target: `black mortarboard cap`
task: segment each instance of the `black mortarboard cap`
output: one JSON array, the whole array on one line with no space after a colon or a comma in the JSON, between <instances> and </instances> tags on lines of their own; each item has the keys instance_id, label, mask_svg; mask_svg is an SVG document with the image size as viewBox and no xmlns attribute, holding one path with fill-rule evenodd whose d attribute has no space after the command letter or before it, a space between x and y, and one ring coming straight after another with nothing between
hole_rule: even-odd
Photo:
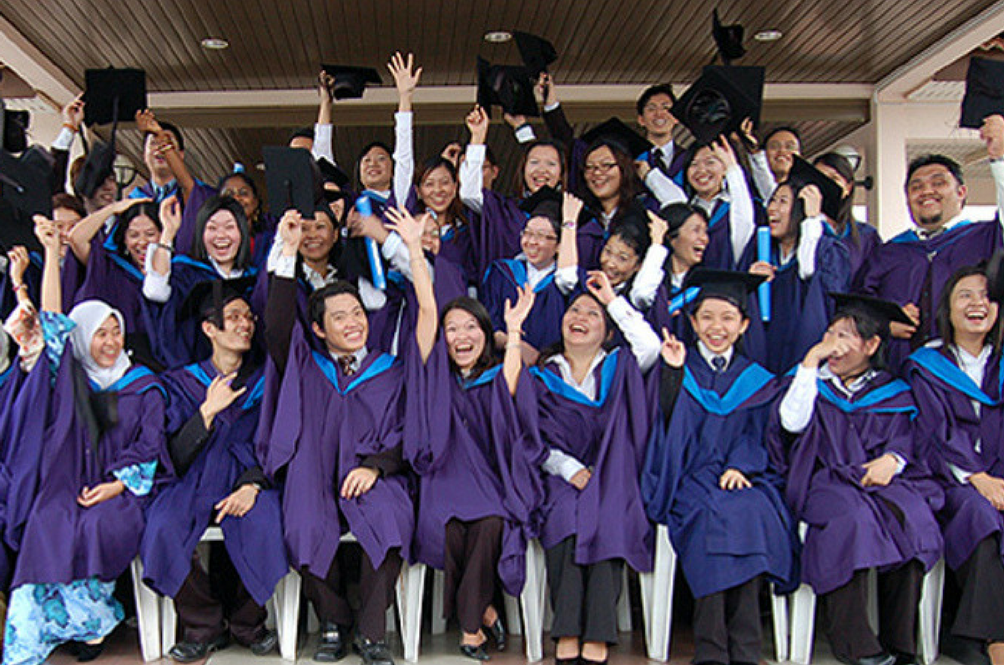
<instances>
[{"instance_id":1,"label":"black mortarboard cap","mask_svg":"<svg viewBox=\"0 0 1004 665\"><path fill-rule=\"evenodd\" d=\"M26 110L12 110L4 108L0 102L0 149L16 153L22 152L28 148L28 140L27 131L30 124L30 112Z\"/></svg>"},{"instance_id":2,"label":"black mortarboard cap","mask_svg":"<svg viewBox=\"0 0 1004 665\"><path fill-rule=\"evenodd\" d=\"M204 321L217 314L222 319L223 308L235 299L244 299L250 306L250 293L255 284L255 280L252 276L232 279L215 279L200 282L194 285L185 299L179 312L179 322L189 320Z\"/></svg>"},{"instance_id":3,"label":"black mortarboard cap","mask_svg":"<svg viewBox=\"0 0 1004 665\"><path fill-rule=\"evenodd\" d=\"M524 66L494 65L479 57L477 61L477 102L490 116L491 106L500 106L504 112L513 115L531 116L535 117L540 115L536 100L530 75Z\"/></svg>"},{"instance_id":4,"label":"black mortarboard cap","mask_svg":"<svg viewBox=\"0 0 1004 665\"><path fill-rule=\"evenodd\" d=\"M966 87L961 109L960 128L980 128L985 118L995 114L1004 114L1004 61L975 58L970 59L966 77Z\"/></svg>"},{"instance_id":5,"label":"black mortarboard cap","mask_svg":"<svg viewBox=\"0 0 1004 665\"><path fill-rule=\"evenodd\" d=\"M715 77L724 78L731 82L737 89L742 91L753 105L754 109L753 114L749 116L755 127L759 125L760 113L763 103L763 93L765 78L765 68L761 66L715 65L708 65L703 68L702 73L711 71Z\"/></svg>"},{"instance_id":6,"label":"black mortarboard cap","mask_svg":"<svg viewBox=\"0 0 1004 665\"><path fill-rule=\"evenodd\" d=\"M706 70L673 105L672 114L686 126L700 143L708 143L720 135L739 130L742 120L746 118L756 121L759 114L759 104L749 93L762 88L763 67L713 67Z\"/></svg>"},{"instance_id":7,"label":"black mortarboard cap","mask_svg":"<svg viewBox=\"0 0 1004 665\"><path fill-rule=\"evenodd\" d=\"M520 203L519 208L532 217L543 216L556 221L560 224L561 220L562 208L563 200L561 192L549 186L543 186L529 197L525 199Z\"/></svg>"},{"instance_id":8,"label":"black mortarboard cap","mask_svg":"<svg viewBox=\"0 0 1004 665\"><path fill-rule=\"evenodd\" d=\"M145 71L138 69L121 69L108 68L86 70L85 75L84 111L85 115L84 122L88 125L99 125L111 123L115 121L133 121L136 112L148 108L147 99Z\"/></svg>"},{"instance_id":9,"label":"black mortarboard cap","mask_svg":"<svg viewBox=\"0 0 1004 665\"><path fill-rule=\"evenodd\" d=\"M270 209L281 215L284 211L294 208L305 218L312 218L315 208L316 198L315 167L313 158L309 150L280 146L267 146L263 148L266 182Z\"/></svg>"},{"instance_id":10,"label":"black mortarboard cap","mask_svg":"<svg viewBox=\"0 0 1004 665\"><path fill-rule=\"evenodd\" d=\"M987 262L986 273L989 299L999 303L1004 302L1004 249L998 249Z\"/></svg>"},{"instance_id":11,"label":"black mortarboard cap","mask_svg":"<svg viewBox=\"0 0 1004 665\"><path fill-rule=\"evenodd\" d=\"M733 60L741 58L746 52L742 44L744 32L743 26L739 24L725 25L721 24L716 7L713 11L712 34L720 55L724 64L728 64Z\"/></svg>"},{"instance_id":12,"label":"black mortarboard cap","mask_svg":"<svg viewBox=\"0 0 1004 665\"><path fill-rule=\"evenodd\" d=\"M327 159L322 157L317 160L317 165L323 182L331 182L337 185L340 189L344 190L351 182L350 176L336 164L332 163Z\"/></svg>"},{"instance_id":13,"label":"black mortarboard cap","mask_svg":"<svg viewBox=\"0 0 1004 665\"><path fill-rule=\"evenodd\" d=\"M893 302L865 295L845 293L829 293L835 303L835 319L842 314L853 313L861 313L877 321L886 323L897 322L909 325L915 325L900 305Z\"/></svg>"},{"instance_id":14,"label":"black mortarboard cap","mask_svg":"<svg viewBox=\"0 0 1004 665\"><path fill-rule=\"evenodd\" d=\"M50 218L52 214L51 199L52 195L51 178L53 159L45 150L37 146L33 146L17 157L6 151L0 150L0 186L3 198L28 218L36 213Z\"/></svg>"},{"instance_id":15,"label":"black mortarboard cap","mask_svg":"<svg viewBox=\"0 0 1004 665\"><path fill-rule=\"evenodd\" d=\"M107 143L95 140L88 151L84 163L73 184L75 192L83 198L91 198L109 176L114 175L114 163L116 156L114 142Z\"/></svg>"},{"instance_id":16,"label":"black mortarboard cap","mask_svg":"<svg viewBox=\"0 0 1004 665\"><path fill-rule=\"evenodd\" d=\"M367 84L380 85L382 81L376 69L364 67L347 66L322 64L322 70L334 79L332 90L333 97L338 100L356 98L361 98Z\"/></svg>"},{"instance_id":17,"label":"black mortarboard cap","mask_svg":"<svg viewBox=\"0 0 1004 665\"><path fill-rule=\"evenodd\" d=\"M766 280L766 276L740 271L732 271L711 269L698 266L691 270L686 277L684 288L695 286L700 287L701 291L693 301L695 305L707 298L719 298L727 301L739 307L744 313L748 311L748 295Z\"/></svg>"},{"instance_id":18,"label":"black mortarboard cap","mask_svg":"<svg viewBox=\"0 0 1004 665\"><path fill-rule=\"evenodd\" d=\"M638 159L642 155L650 150L652 146L648 140L617 118L611 118L582 135L582 140L588 145L600 139L607 139L617 144L634 159Z\"/></svg>"},{"instance_id":19,"label":"black mortarboard cap","mask_svg":"<svg viewBox=\"0 0 1004 665\"><path fill-rule=\"evenodd\" d=\"M541 73L546 72L549 65L558 59L557 53L552 43L540 37L529 33L514 31L513 36L528 73L533 80L537 79Z\"/></svg>"},{"instance_id":20,"label":"black mortarboard cap","mask_svg":"<svg viewBox=\"0 0 1004 665\"><path fill-rule=\"evenodd\" d=\"M796 186L798 190L808 184L814 184L819 188L822 195L822 212L832 220L837 220L839 216L843 197L843 190L836 182L803 158L797 155L793 155L793 162L788 177L788 182Z\"/></svg>"}]
</instances>

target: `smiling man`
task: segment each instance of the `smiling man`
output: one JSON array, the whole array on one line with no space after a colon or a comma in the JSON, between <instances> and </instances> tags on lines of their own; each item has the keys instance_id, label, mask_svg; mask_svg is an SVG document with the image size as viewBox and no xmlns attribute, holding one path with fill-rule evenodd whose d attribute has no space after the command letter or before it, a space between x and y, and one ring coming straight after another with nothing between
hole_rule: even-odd
<instances>
[{"instance_id":1,"label":"smiling man","mask_svg":"<svg viewBox=\"0 0 1004 665\"><path fill-rule=\"evenodd\" d=\"M915 325L893 323L889 355L890 368L897 371L908 354L935 335L935 310L946 280L960 267L975 264L990 257L1002 245L1001 212L1004 202L1004 117L995 114L985 120L980 132L985 142L997 193L998 214L993 221L977 222L967 219L963 214L967 191L960 165L944 155L924 155L910 163L905 187L908 206L915 228L900 234L876 249L864 263L857 279L856 291L893 301L902 306Z\"/></svg>"}]
</instances>

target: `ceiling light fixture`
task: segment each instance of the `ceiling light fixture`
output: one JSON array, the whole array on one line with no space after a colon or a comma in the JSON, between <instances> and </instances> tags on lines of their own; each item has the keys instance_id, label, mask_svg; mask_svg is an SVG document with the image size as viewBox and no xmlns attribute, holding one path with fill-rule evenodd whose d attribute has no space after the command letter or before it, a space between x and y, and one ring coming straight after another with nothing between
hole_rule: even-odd
<instances>
[{"instance_id":1,"label":"ceiling light fixture","mask_svg":"<svg viewBox=\"0 0 1004 665\"><path fill-rule=\"evenodd\" d=\"M491 43L504 43L510 41L513 37L511 32L505 31L489 31L484 36L484 41Z\"/></svg>"},{"instance_id":2,"label":"ceiling light fixture","mask_svg":"<svg viewBox=\"0 0 1004 665\"><path fill-rule=\"evenodd\" d=\"M754 35L754 39L759 42L771 42L776 41L782 38L783 34L780 30L774 29L766 29L758 32Z\"/></svg>"},{"instance_id":3,"label":"ceiling light fixture","mask_svg":"<svg viewBox=\"0 0 1004 665\"><path fill-rule=\"evenodd\" d=\"M207 50L222 50L228 48L230 44L226 39L215 37L208 37L201 40L201 47Z\"/></svg>"}]
</instances>

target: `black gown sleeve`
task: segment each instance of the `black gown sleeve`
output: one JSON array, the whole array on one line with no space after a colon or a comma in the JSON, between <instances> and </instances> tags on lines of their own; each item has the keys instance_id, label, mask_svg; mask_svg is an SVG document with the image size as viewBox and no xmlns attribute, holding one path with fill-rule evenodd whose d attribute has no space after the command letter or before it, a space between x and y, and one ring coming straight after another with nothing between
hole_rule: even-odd
<instances>
[{"instance_id":1,"label":"black gown sleeve","mask_svg":"<svg viewBox=\"0 0 1004 665\"><path fill-rule=\"evenodd\" d=\"M659 392L659 398L660 408L664 418L667 422L671 418L674 406L682 387L684 372L683 368L675 368L664 364L661 368Z\"/></svg>"},{"instance_id":2,"label":"black gown sleeve","mask_svg":"<svg viewBox=\"0 0 1004 665\"><path fill-rule=\"evenodd\" d=\"M289 353L293 326L296 319L295 306L297 295L296 291L297 287L296 280L272 275L269 282L268 294L265 311L265 338L269 355L280 374L284 374Z\"/></svg>"},{"instance_id":3,"label":"black gown sleeve","mask_svg":"<svg viewBox=\"0 0 1004 665\"><path fill-rule=\"evenodd\" d=\"M572 127L568 121L562 106L559 105L556 109L549 111L544 111L543 116L547 128L552 138L553 139L561 142L567 146L571 146L574 136L574 132Z\"/></svg>"},{"instance_id":4,"label":"black gown sleeve","mask_svg":"<svg viewBox=\"0 0 1004 665\"><path fill-rule=\"evenodd\" d=\"M201 413L197 412L176 432L169 438L168 445L169 453L176 472L180 476L184 475L203 448L211 432L206 429Z\"/></svg>"},{"instance_id":5,"label":"black gown sleeve","mask_svg":"<svg viewBox=\"0 0 1004 665\"><path fill-rule=\"evenodd\" d=\"M402 473L406 470L407 465L403 458L402 444L373 455L365 457L361 462L361 466L377 470L381 477Z\"/></svg>"},{"instance_id":6,"label":"black gown sleeve","mask_svg":"<svg viewBox=\"0 0 1004 665\"><path fill-rule=\"evenodd\" d=\"M250 484L258 485L261 489L267 489L271 488L271 484L263 472L260 466L256 466L247 469L238 479L233 486L233 490L235 491L245 485Z\"/></svg>"}]
</instances>

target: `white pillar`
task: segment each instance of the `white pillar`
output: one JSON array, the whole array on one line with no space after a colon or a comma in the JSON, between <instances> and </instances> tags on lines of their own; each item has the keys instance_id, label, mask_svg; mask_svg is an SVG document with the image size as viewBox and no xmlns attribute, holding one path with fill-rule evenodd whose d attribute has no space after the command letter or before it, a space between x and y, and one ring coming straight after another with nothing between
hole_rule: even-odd
<instances>
[{"instance_id":1,"label":"white pillar","mask_svg":"<svg viewBox=\"0 0 1004 665\"><path fill-rule=\"evenodd\" d=\"M908 127L904 117L907 104L899 102L887 102L873 99L871 106L871 117L869 143L867 157L876 183L868 195L869 220L879 231L883 239L888 239L912 226L905 200L904 190L907 168L907 141Z\"/></svg>"}]
</instances>

